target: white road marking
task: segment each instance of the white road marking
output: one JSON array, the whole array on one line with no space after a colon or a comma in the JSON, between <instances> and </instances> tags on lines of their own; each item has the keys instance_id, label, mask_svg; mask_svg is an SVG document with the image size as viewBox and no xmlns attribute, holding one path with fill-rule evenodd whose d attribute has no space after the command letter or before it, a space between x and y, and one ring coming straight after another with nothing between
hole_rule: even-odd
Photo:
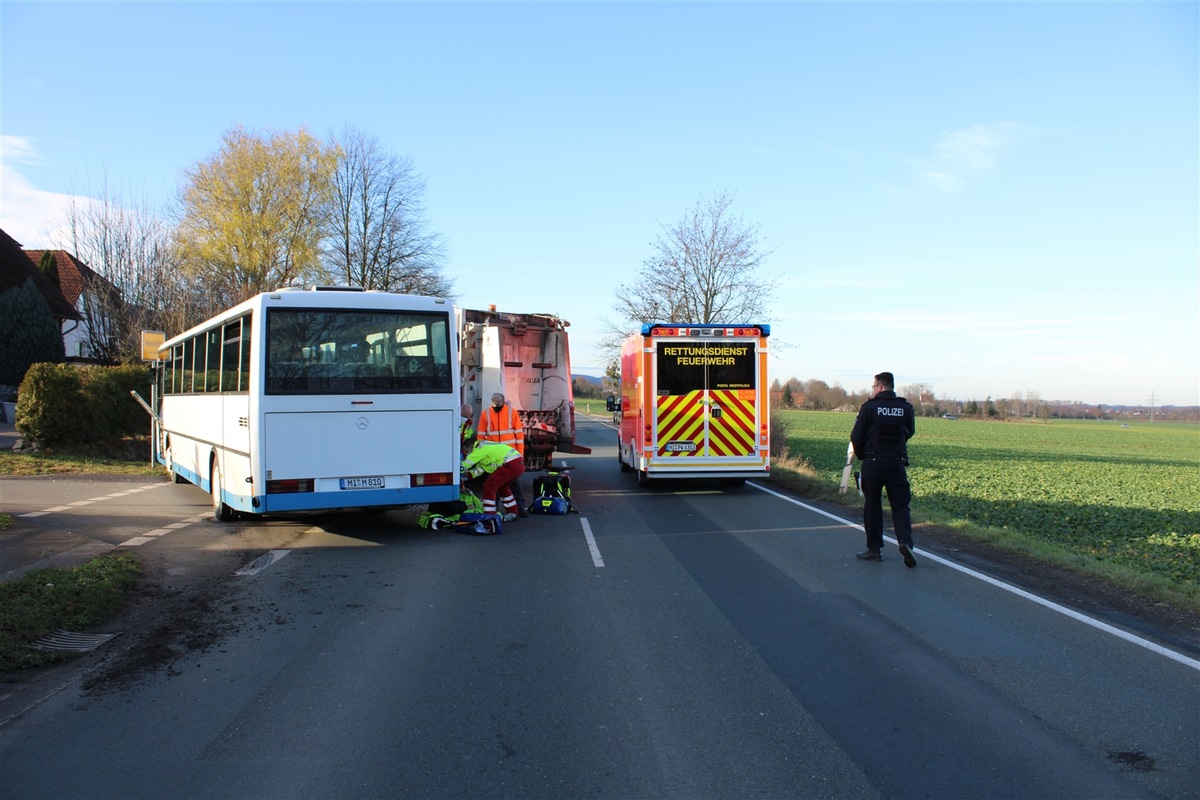
<instances>
[{"instance_id":1,"label":"white road marking","mask_svg":"<svg viewBox=\"0 0 1200 800\"><path fill-rule=\"evenodd\" d=\"M184 528L208 518L208 515L199 515L169 524L144 533L121 543L119 547L133 547L142 545L170 532Z\"/></svg>"},{"instance_id":2,"label":"white road marking","mask_svg":"<svg viewBox=\"0 0 1200 800\"><path fill-rule=\"evenodd\" d=\"M589 547L594 565L599 568L604 567L604 563L593 535L587 518L581 517L580 521Z\"/></svg>"},{"instance_id":3,"label":"white road marking","mask_svg":"<svg viewBox=\"0 0 1200 800\"><path fill-rule=\"evenodd\" d=\"M1196 660L1128 632L1065 607L1032 593L926 551L920 551L922 558L933 561L1040 605L1063 615L1178 662L1200 672L1200 660ZM863 526L752 482L747 485L840 523L848 527L864 530ZM893 537L884 537L888 542L897 543Z\"/></svg>"},{"instance_id":4,"label":"white road marking","mask_svg":"<svg viewBox=\"0 0 1200 800\"><path fill-rule=\"evenodd\" d=\"M23 518L39 517L48 514L72 510L78 507L139 492L171 485L167 483L161 483L134 487L122 492L96 497L85 500L73 502L68 505L51 507L40 511L29 512L17 516Z\"/></svg>"}]
</instances>

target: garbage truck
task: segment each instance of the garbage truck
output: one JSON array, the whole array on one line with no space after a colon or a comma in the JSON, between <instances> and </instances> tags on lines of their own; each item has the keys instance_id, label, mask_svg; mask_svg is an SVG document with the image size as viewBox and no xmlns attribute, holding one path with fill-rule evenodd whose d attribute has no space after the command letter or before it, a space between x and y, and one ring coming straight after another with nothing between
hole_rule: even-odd
<instances>
[{"instance_id":1,"label":"garbage truck","mask_svg":"<svg viewBox=\"0 0 1200 800\"><path fill-rule=\"evenodd\" d=\"M542 471L552 464L552 453L591 453L590 449L576 444L575 411L571 378L567 321L551 314L500 312L490 305L487 310L459 309L459 322L463 401L472 407L476 422L494 392L501 392L520 416L524 429L526 471Z\"/></svg>"}]
</instances>

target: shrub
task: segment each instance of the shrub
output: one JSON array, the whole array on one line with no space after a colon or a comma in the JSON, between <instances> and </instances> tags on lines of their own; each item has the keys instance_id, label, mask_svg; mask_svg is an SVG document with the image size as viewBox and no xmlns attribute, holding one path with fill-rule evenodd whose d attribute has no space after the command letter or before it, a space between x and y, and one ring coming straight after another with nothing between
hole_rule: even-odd
<instances>
[{"instance_id":1,"label":"shrub","mask_svg":"<svg viewBox=\"0 0 1200 800\"><path fill-rule=\"evenodd\" d=\"M149 418L145 411L131 395L131 391L136 391L145 398L149 399L150 370L139 363L115 367L89 366L80 369L83 390L91 413L90 425L94 433L94 441L110 441L126 437L146 434L149 430Z\"/></svg>"},{"instance_id":2,"label":"shrub","mask_svg":"<svg viewBox=\"0 0 1200 800\"><path fill-rule=\"evenodd\" d=\"M17 431L45 446L89 444L115 441L124 437L144 434L150 430L145 412L129 393L134 389L145 395L150 378L147 368L140 365L109 367L40 363L30 367L20 388L17 410Z\"/></svg>"},{"instance_id":3,"label":"shrub","mask_svg":"<svg viewBox=\"0 0 1200 800\"><path fill-rule=\"evenodd\" d=\"M37 363L30 366L20 387L16 417L16 428L22 434L48 446L86 442L91 441L89 426L89 410L78 371L69 365L61 364Z\"/></svg>"}]
</instances>

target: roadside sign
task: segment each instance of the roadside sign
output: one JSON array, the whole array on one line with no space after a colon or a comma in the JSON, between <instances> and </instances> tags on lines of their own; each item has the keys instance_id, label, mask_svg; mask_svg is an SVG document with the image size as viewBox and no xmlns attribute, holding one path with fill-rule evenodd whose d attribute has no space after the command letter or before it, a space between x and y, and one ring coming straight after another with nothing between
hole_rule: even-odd
<instances>
[{"instance_id":1,"label":"roadside sign","mask_svg":"<svg viewBox=\"0 0 1200 800\"><path fill-rule=\"evenodd\" d=\"M141 333L141 357L143 361L153 361L166 360L170 355L164 352L160 359L159 348L165 341L165 333L161 331L151 331L143 330Z\"/></svg>"}]
</instances>

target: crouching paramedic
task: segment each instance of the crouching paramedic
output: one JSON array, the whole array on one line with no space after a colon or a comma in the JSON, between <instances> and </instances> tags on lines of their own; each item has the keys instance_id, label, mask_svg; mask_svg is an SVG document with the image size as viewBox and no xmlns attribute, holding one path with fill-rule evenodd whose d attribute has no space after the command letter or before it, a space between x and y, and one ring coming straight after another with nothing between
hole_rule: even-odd
<instances>
[{"instance_id":1,"label":"crouching paramedic","mask_svg":"<svg viewBox=\"0 0 1200 800\"><path fill-rule=\"evenodd\" d=\"M525 470L524 458L515 448L500 443L477 441L463 459L461 466L463 472L473 478L486 474L481 493L484 513L497 513L497 498L503 507L503 521L510 522L517 518L518 502L509 487L511 483L519 479Z\"/></svg>"}]
</instances>

